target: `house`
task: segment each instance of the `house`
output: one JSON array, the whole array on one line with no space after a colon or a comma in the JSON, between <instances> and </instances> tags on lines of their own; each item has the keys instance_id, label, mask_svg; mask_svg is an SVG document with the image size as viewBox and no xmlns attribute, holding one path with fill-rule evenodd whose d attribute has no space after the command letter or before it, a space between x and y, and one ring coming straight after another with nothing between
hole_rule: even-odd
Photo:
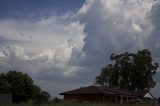
<instances>
[{"instance_id":1,"label":"house","mask_svg":"<svg viewBox=\"0 0 160 106\"><path fill-rule=\"evenodd\" d=\"M152 96L150 95L149 95L147 91L142 92L132 91L126 91L114 88L105 87L99 86L90 86L88 87L84 87L77 89L61 93L60 94L60 95L64 95L64 100L73 100L71 99L77 100L81 102L82 101L101 102L106 101L104 102L109 102L122 103L131 101L140 100L144 100L145 97L143 96Z\"/></svg>"},{"instance_id":2,"label":"house","mask_svg":"<svg viewBox=\"0 0 160 106\"><path fill-rule=\"evenodd\" d=\"M28 101L30 98L30 96L29 95L25 95L16 93L17 94L0 94L0 103L19 103Z\"/></svg>"}]
</instances>

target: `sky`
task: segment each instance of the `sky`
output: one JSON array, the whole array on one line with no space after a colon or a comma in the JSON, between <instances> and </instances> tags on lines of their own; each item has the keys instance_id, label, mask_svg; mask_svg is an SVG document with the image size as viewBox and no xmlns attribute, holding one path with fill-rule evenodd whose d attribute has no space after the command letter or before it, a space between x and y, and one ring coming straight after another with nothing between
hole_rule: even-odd
<instances>
[{"instance_id":1,"label":"sky","mask_svg":"<svg viewBox=\"0 0 160 106\"><path fill-rule=\"evenodd\" d=\"M110 63L109 58L111 53L115 53L117 54L126 52L126 51L135 53L139 50L147 48L151 51L154 61L160 63L160 29L159 31L160 25L160 1L150 0L0 0L0 68L0 72L7 72L10 70L16 70L29 74L37 85L38 85L44 90L48 91L53 97L58 96L59 93L84 86L92 85L96 76L100 73L101 68ZM156 87L152 91L156 97L160 97L160 72L158 68L157 73L154 77L157 83Z\"/></svg>"}]
</instances>

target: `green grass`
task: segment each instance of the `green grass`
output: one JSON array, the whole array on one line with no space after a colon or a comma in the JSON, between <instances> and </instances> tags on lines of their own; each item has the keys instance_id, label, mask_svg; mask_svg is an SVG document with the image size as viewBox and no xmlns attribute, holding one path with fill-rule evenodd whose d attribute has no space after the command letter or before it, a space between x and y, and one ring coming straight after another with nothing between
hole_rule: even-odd
<instances>
[{"instance_id":1,"label":"green grass","mask_svg":"<svg viewBox=\"0 0 160 106\"><path fill-rule=\"evenodd\" d=\"M34 105L30 103L26 104L21 103L23 104L9 104L3 105L5 104L1 105L0 103L0 106L152 106L154 105L147 103L149 104L142 103L128 104L120 104L106 103L92 103L86 102L82 103L74 102L70 102L66 101L68 102L56 103L50 103L46 104Z\"/></svg>"}]
</instances>

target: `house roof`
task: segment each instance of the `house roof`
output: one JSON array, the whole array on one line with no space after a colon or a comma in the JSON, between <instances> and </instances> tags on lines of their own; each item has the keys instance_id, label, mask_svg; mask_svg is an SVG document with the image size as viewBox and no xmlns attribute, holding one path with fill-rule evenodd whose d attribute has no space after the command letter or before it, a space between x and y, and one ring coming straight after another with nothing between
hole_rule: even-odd
<instances>
[{"instance_id":1,"label":"house roof","mask_svg":"<svg viewBox=\"0 0 160 106\"><path fill-rule=\"evenodd\" d=\"M132 91L126 91L114 88L105 87L99 86L90 86L88 87L84 87L77 89L61 93L59 94L62 95L71 95L75 94L73 95L84 94L100 94L115 95L121 95L136 96L144 96L147 92L146 91L142 92Z\"/></svg>"},{"instance_id":2,"label":"house roof","mask_svg":"<svg viewBox=\"0 0 160 106\"><path fill-rule=\"evenodd\" d=\"M154 96L149 92L145 94L144 97L154 99Z\"/></svg>"}]
</instances>

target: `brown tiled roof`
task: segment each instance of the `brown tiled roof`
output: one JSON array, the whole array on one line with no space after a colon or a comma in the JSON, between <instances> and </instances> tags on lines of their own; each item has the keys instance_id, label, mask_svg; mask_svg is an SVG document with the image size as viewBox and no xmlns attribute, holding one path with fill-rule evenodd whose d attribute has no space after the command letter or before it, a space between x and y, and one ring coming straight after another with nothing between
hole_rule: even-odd
<instances>
[{"instance_id":1,"label":"brown tiled roof","mask_svg":"<svg viewBox=\"0 0 160 106\"><path fill-rule=\"evenodd\" d=\"M77 89L65 92L61 93L61 95L70 94L102 94L102 91L98 89L96 89L98 88L94 86L90 86L88 87L84 87Z\"/></svg>"},{"instance_id":2,"label":"brown tiled roof","mask_svg":"<svg viewBox=\"0 0 160 106\"><path fill-rule=\"evenodd\" d=\"M90 86L88 87L84 87L77 89L61 93L59 94L61 95L65 95L80 94L101 94L116 95L121 95L136 96L144 96L147 92L146 91L142 92L132 91L126 91L114 88L105 87L95 86Z\"/></svg>"}]
</instances>

